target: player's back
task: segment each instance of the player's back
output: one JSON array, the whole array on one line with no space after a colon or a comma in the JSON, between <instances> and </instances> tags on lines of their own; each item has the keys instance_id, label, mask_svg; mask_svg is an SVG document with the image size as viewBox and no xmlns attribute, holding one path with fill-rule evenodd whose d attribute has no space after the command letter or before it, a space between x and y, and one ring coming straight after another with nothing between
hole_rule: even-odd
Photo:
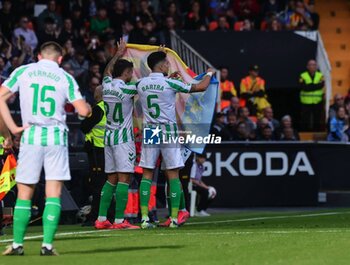
<instances>
[{"instance_id":1,"label":"player's back","mask_svg":"<svg viewBox=\"0 0 350 265\"><path fill-rule=\"evenodd\" d=\"M187 93L190 91L191 85L185 84L179 81L171 79L165 78L162 73L152 73L147 77L143 78L138 82L137 87L138 94L139 94L144 116L144 123L149 124L163 124L176 123L175 105L176 97L176 92L182 92Z\"/></svg>"},{"instance_id":2,"label":"player's back","mask_svg":"<svg viewBox=\"0 0 350 265\"><path fill-rule=\"evenodd\" d=\"M105 136L106 140L105 145L116 145L122 143L128 142L134 140L133 131L133 98L137 93L135 86L126 84L123 80L119 79L113 79L107 75L103 80L103 98L105 105L106 115L107 119L106 128L106 134Z\"/></svg>"},{"instance_id":3,"label":"player's back","mask_svg":"<svg viewBox=\"0 0 350 265\"><path fill-rule=\"evenodd\" d=\"M67 142L66 136L67 128L65 121L66 115L64 107L67 100L71 102L82 98L76 83L73 77L60 68L58 64L50 60L43 59L36 63L22 66L14 70L10 77L2 84L7 87L14 93L19 92L22 123L30 125L30 128L26 129L23 134L22 141L24 143L42 145L61 145Z\"/></svg>"}]
</instances>

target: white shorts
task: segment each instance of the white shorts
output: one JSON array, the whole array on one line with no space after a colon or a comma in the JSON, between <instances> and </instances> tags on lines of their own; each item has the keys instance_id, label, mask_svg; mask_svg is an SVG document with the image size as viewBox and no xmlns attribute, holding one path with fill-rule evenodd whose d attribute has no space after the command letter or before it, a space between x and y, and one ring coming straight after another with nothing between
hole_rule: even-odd
<instances>
[{"instance_id":1,"label":"white shorts","mask_svg":"<svg viewBox=\"0 0 350 265\"><path fill-rule=\"evenodd\" d=\"M68 147L64 146L41 146L33 145L21 144L19 152L17 168L16 169L16 182L26 184L36 184L39 182L42 169L44 167L45 177L46 180L56 180L63 181L70 180L71 178L69 167L69 162Z\"/></svg>"},{"instance_id":2,"label":"white shorts","mask_svg":"<svg viewBox=\"0 0 350 265\"><path fill-rule=\"evenodd\" d=\"M114 173L118 172L127 173L134 173L135 161L136 157L135 144L134 142L123 143L118 145L112 146L105 146L104 152L105 154L105 173Z\"/></svg>"},{"instance_id":3,"label":"white shorts","mask_svg":"<svg viewBox=\"0 0 350 265\"><path fill-rule=\"evenodd\" d=\"M192 152L191 150L184 146L181 146L181 150L180 148L181 153L181 157L183 161L184 165L190 156L191 156ZM166 169L164 159L163 159L161 163L161 170L165 170Z\"/></svg>"},{"instance_id":4,"label":"white shorts","mask_svg":"<svg viewBox=\"0 0 350 265\"><path fill-rule=\"evenodd\" d=\"M142 144L141 158L140 161L139 166L144 168L153 169L156 167L156 163L158 159L160 154L162 155L162 161L164 164L164 169L169 169L167 170L173 169L180 168L184 167L183 157L182 156L180 147L162 147L162 145L156 146L158 145L146 145Z\"/></svg>"}]
</instances>

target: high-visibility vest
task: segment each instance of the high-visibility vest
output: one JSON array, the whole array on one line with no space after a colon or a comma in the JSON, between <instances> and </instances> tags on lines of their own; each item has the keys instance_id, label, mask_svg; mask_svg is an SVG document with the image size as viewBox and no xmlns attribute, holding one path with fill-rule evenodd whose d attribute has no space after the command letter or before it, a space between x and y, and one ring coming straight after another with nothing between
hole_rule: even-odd
<instances>
[{"instance_id":1,"label":"high-visibility vest","mask_svg":"<svg viewBox=\"0 0 350 265\"><path fill-rule=\"evenodd\" d=\"M300 95L300 100L302 104L307 104L305 105L314 104L318 104L322 102L324 93L322 87L321 89L313 91L307 91L301 90ZM323 82L323 75L320 71L316 71L313 81L312 79L309 73L309 72L306 71L302 73L300 77L306 85L309 84L319 84L322 80Z\"/></svg>"},{"instance_id":2,"label":"high-visibility vest","mask_svg":"<svg viewBox=\"0 0 350 265\"><path fill-rule=\"evenodd\" d=\"M4 137L0 136L0 155L3 155L4 154L4 150L3 146L5 139Z\"/></svg>"},{"instance_id":3,"label":"high-visibility vest","mask_svg":"<svg viewBox=\"0 0 350 265\"><path fill-rule=\"evenodd\" d=\"M104 102L102 101L96 104L102 109L103 113L103 116L99 123L94 126L92 130L88 133L87 133L85 137L85 141L89 141L92 142L95 147L99 147L103 148L104 146L104 138L106 122L107 120L104 107Z\"/></svg>"},{"instance_id":4,"label":"high-visibility vest","mask_svg":"<svg viewBox=\"0 0 350 265\"><path fill-rule=\"evenodd\" d=\"M235 88L233 82L232 82L228 80L223 81L225 82L220 82L221 101L221 110L222 110L230 105L230 99L223 99L223 95L225 91L227 94L227 92L232 94L232 96L237 96L237 93Z\"/></svg>"}]
</instances>

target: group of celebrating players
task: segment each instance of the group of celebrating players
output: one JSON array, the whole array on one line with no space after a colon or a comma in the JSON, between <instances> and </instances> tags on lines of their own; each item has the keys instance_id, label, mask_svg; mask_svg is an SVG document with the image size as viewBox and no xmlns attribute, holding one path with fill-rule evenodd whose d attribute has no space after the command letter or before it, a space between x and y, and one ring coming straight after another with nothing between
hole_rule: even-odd
<instances>
[{"instance_id":1,"label":"group of celebrating players","mask_svg":"<svg viewBox=\"0 0 350 265\"><path fill-rule=\"evenodd\" d=\"M169 182L169 219L162 225L175 228L184 223L189 216L184 206L184 197L178 171L185 165L181 152L181 147L177 144L143 145L139 166L143 168L143 177L140 185L141 227L132 225L123 218L127 201L130 176L134 171L136 157L133 130L133 116L134 96L138 94L143 114L143 124L145 128L155 128L169 137L178 135L175 110L176 93L188 93L205 91L209 85L213 70L209 69L200 83L188 84L168 77L170 66L164 47L150 54L147 59L148 66L152 72L149 76L141 78L134 84L130 84L133 74L133 63L122 58L126 50L126 43L120 39L116 53L105 69L102 87L107 121L105 131L105 168L108 178L102 190L99 212L99 216L95 223L95 229L145 229L154 227L148 216L148 205L153 174L158 158L162 154L162 165ZM16 176L18 195L14 211L13 242L3 253L3 255L24 255L23 241L31 214L31 200L42 169L44 167L46 183L46 201L43 216L43 240L40 255L58 255L52 244L60 218L61 206L60 196L63 182L70 179L66 117L64 106L67 100L71 102L80 116L88 118L91 114L91 108L82 97L77 84L72 76L59 67L62 59L62 49L55 41L42 44L38 58L39 62L22 66L14 70L11 75L0 87L0 134L6 135L10 132L14 134L22 133ZM9 97L19 91L22 122L22 127L17 126L12 117L6 102ZM114 193L116 197L116 210L114 224L107 221L107 212Z\"/></svg>"}]
</instances>

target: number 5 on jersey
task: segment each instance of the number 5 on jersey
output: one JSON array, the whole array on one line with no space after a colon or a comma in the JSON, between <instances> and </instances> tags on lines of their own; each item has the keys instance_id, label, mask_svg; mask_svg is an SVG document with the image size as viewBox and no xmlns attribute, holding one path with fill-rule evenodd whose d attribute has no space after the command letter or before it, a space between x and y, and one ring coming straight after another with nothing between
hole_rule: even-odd
<instances>
[{"instance_id":1,"label":"number 5 on jersey","mask_svg":"<svg viewBox=\"0 0 350 265\"><path fill-rule=\"evenodd\" d=\"M160 115L160 108L158 104L156 103L152 103L153 98L154 99L157 100L158 98L158 96L156 95L148 95L147 98L147 106L149 110L153 110L151 111L149 111L149 115L153 118L155 119L159 117Z\"/></svg>"}]
</instances>

